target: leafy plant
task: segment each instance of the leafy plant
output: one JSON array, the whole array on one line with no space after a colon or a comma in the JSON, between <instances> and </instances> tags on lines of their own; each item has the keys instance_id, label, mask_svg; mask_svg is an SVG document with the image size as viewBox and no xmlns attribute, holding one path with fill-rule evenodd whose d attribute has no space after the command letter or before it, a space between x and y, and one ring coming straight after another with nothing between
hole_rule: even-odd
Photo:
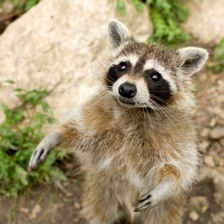
<instances>
[{"instance_id":1,"label":"leafy plant","mask_svg":"<svg viewBox=\"0 0 224 224\"><path fill-rule=\"evenodd\" d=\"M21 89L16 89L17 96L22 102L21 106L13 110L3 104L1 105L5 115L5 121L0 126L0 193L1 193L7 196L16 196L27 187L37 183L45 183L55 179L65 180L64 174L58 169L51 167L56 161L61 160L65 157L65 152L61 151L53 151L49 156L46 162L40 167L38 171L30 172L27 169L28 163L31 155L40 140L43 136L42 128L44 124L51 123L55 121L50 107L44 99L48 95L46 91L33 90L29 91L25 91ZM10 79L7 83L11 83Z\"/></svg>"},{"instance_id":2,"label":"leafy plant","mask_svg":"<svg viewBox=\"0 0 224 224\"><path fill-rule=\"evenodd\" d=\"M117 7L118 13L122 16L126 15L126 6L124 0L117 0ZM143 4L142 0L132 0L133 5L134 4L138 11L142 12L143 10Z\"/></svg>"},{"instance_id":3,"label":"leafy plant","mask_svg":"<svg viewBox=\"0 0 224 224\"><path fill-rule=\"evenodd\" d=\"M219 73L224 72L224 37L216 47L214 51L214 55L213 60L209 63L208 67L211 71L215 73Z\"/></svg>"},{"instance_id":4,"label":"leafy plant","mask_svg":"<svg viewBox=\"0 0 224 224\"><path fill-rule=\"evenodd\" d=\"M188 11L185 6L181 4L180 0L147 0L147 3L151 10L151 16L154 29L153 33L148 40L149 42L154 41L164 44L168 45L173 44L178 44L183 43L190 39L190 36L182 29L180 24L188 19Z\"/></svg>"},{"instance_id":5,"label":"leafy plant","mask_svg":"<svg viewBox=\"0 0 224 224\"><path fill-rule=\"evenodd\" d=\"M27 0L24 7L26 12L27 11L29 10L34 6L39 3L40 0Z\"/></svg>"},{"instance_id":6,"label":"leafy plant","mask_svg":"<svg viewBox=\"0 0 224 224\"><path fill-rule=\"evenodd\" d=\"M180 0L132 0L133 3L139 11L142 11L142 6L143 2L146 3L149 8L154 30L152 35L148 38L148 42L156 42L168 45L184 43L190 39L190 35L185 32L181 27L181 23L187 20L188 16L188 10ZM125 13L125 5L123 0L118 0L117 4L121 7L117 7L123 16Z\"/></svg>"},{"instance_id":7,"label":"leafy plant","mask_svg":"<svg viewBox=\"0 0 224 224\"><path fill-rule=\"evenodd\" d=\"M143 10L143 4L141 0L132 0L133 4L134 4L138 11L142 12Z\"/></svg>"},{"instance_id":8,"label":"leafy plant","mask_svg":"<svg viewBox=\"0 0 224 224\"><path fill-rule=\"evenodd\" d=\"M12 0L13 4L14 4L16 9L20 12L23 13L21 12L26 12L32 8L34 6L40 2L40 0Z\"/></svg>"},{"instance_id":9,"label":"leafy plant","mask_svg":"<svg viewBox=\"0 0 224 224\"><path fill-rule=\"evenodd\" d=\"M117 0L117 9L120 15L123 16L126 14L126 8L125 4L123 0Z\"/></svg>"}]
</instances>

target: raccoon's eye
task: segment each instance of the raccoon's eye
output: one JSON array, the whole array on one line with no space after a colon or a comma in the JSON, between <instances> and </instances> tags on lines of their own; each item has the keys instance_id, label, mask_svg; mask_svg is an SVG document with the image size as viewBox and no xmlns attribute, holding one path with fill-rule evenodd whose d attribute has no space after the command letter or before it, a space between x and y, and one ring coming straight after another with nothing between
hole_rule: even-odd
<instances>
[{"instance_id":1,"label":"raccoon's eye","mask_svg":"<svg viewBox=\"0 0 224 224\"><path fill-rule=\"evenodd\" d=\"M151 80L155 82L160 80L162 76L161 75L160 73L153 69L149 69L151 70L147 70L146 73L151 79Z\"/></svg>"},{"instance_id":2,"label":"raccoon's eye","mask_svg":"<svg viewBox=\"0 0 224 224\"><path fill-rule=\"evenodd\" d=\"M157 72L155 72L150 75L150 76L153 81L159 81L161 78L161 74Z\"/></svg>"},{"instance_id":3,"label":"raccoon's eye","mask_svg":"<svg viewBox=\"0 0 224 224\"><path fill-rule=\"evenodd\" d=\"M124 61L123 62L119 62L121 63L117 66L117 71L120 72L125 72L128 68L129 64L128 66L128 62Z\"/></svg>"}]
</instances>

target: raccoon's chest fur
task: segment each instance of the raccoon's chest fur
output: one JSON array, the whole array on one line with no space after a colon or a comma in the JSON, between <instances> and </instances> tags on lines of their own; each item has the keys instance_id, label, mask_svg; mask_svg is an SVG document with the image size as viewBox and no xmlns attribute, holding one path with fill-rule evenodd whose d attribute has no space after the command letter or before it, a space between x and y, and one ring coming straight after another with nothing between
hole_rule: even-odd
<instances>
[{"instance_id":1,"label":"raccoon's chest fur","mask_svg":"<svg viewBox=\"0 0 224 224\"><path fill-rule=\"evenodd\" d=\"M164 162L167 160L168 154L163 150L168 150L166 143L170 146L172 138L166 140L167 136L163 135L155 139L155 134L146 133L142 128L134 128L133 130L123 131L113 128L100 135L86 136L78 143L78 147L82 150L76 150L84 152L79 155L83 161L82 164L89 170L95 170L95 172L103 172L105 177L124 183L128 183L138 188L142 188L150 175L150 172L159 164Z\"/></svg>"}]
</instances>

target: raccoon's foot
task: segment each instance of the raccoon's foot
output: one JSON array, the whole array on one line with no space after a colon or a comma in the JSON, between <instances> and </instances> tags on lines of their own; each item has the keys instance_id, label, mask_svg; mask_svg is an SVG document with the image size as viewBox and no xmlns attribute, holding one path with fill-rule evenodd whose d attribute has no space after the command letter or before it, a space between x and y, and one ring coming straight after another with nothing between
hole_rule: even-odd
<instances>
[{"instance_id":1,"label":"raccoon's foot","mask_svg":"<svg viewBox=\"0 0 224 224\"><path fill-rule=\"evenodd\" d=\"M54 132L52 133L51 133L44 138L42 140L34 151L31 157L29 164L29 170L32 170L37 169L40 164L44 161L51 150L52 149L57 146L60 142L61 138L61 134L58 132Z\"/></svg>"}]
</instances>

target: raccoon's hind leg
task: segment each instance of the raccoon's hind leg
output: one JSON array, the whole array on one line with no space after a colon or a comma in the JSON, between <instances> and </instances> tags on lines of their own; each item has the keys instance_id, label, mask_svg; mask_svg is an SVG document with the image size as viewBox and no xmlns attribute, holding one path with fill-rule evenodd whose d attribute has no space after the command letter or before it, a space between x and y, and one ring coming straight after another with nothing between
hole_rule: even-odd
<instances>
[{"instance_id":1,"label":"raccoon's hind leg","mask_svg":"<svg viewBox=\"0 0 224 224\"><path fill-rule=\"evenodd\" d=\"M88 221L88 224L131 224L130 217L126 208L120 204L115 195L113 187L107 183L102 180L96 179L94 175L88 174L86 182L85 180L82 204L83 209L82 210L82 214L84 218Z\"/></svg>"}]
</instances>

